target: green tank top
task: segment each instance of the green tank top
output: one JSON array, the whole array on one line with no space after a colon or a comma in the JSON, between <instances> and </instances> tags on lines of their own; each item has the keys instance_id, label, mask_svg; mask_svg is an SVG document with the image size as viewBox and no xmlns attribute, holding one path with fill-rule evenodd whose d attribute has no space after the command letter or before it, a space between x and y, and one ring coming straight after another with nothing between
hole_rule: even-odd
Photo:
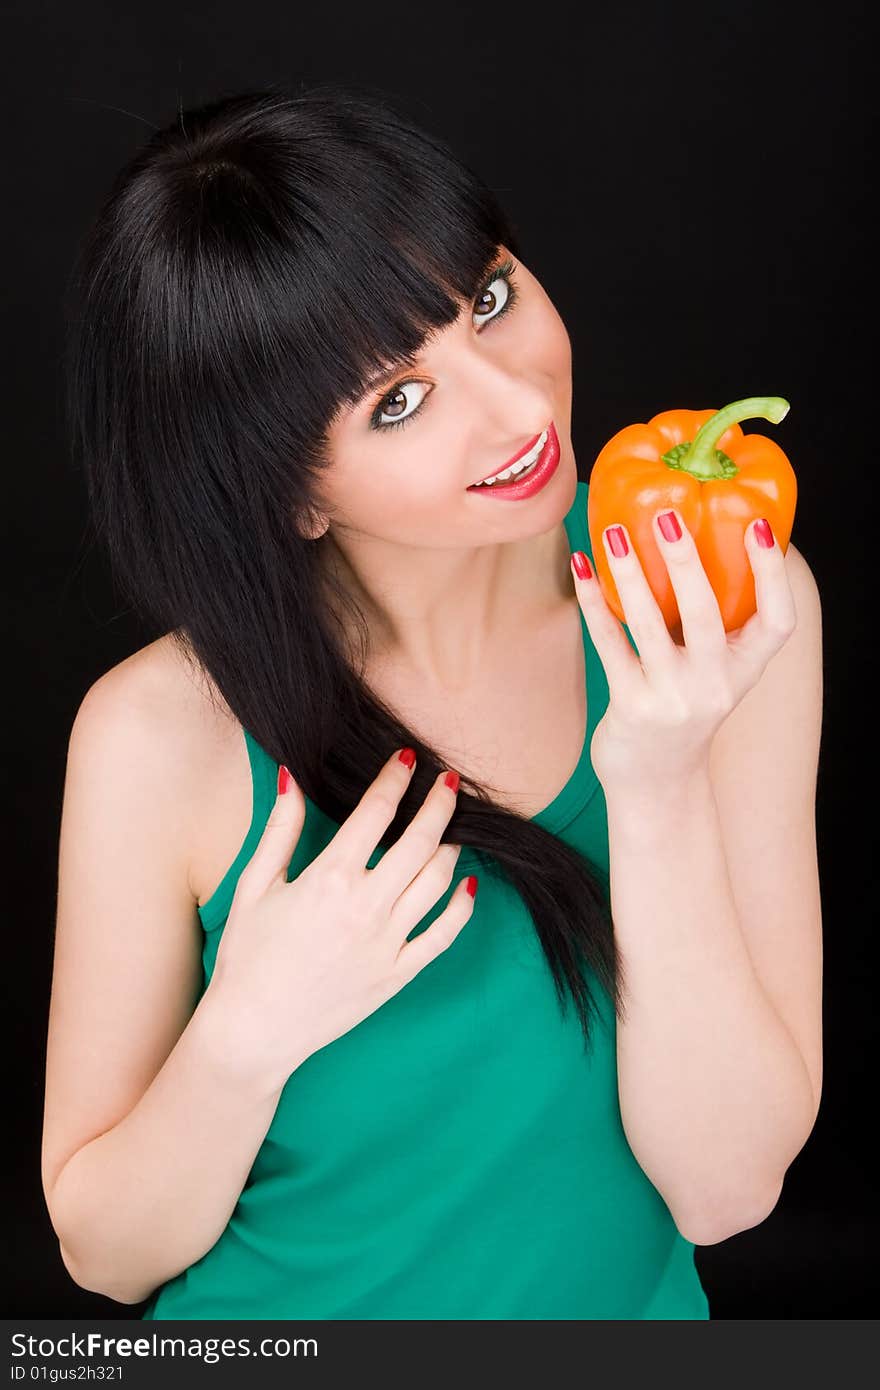
<instances>
[{"instance_id":1,"label":"green tank top","mask_svg":"<svg viewBox=\"0 0 880 1390\"><path fill-rule=\"evenodd\" d=\"M690 1244L678 1231L662 1197L636 1161L622 1129L617 1090L616 1022L610 998L591 970L588 982L603 1016L588 1054L572 1003L563 1017L534 924L520 896L465 845L451 886L415 930L430 926L465 873L478 872L480 884L472 916L451 946L368 1018L312 1055L291 1074L228 1224L204 1257L152 1292L143 1319L428 1319L432 1320L705 1319L710 1315ZM609 884L607 811L590 759L590 740L609 699L604 669L581 616L588 709L586 735L576 768L560 793L533 819L587 855ZM276 797L277 765L245 730L253 777L253 819L245 840L213 896L202 906L204 985L208 982L239 874L252 854ZM287 875L292 880L339 829L307 798L305 824ZM581 481L565 523L571 546L592 554L587 527L587 484Z\"/></svg>"}]
</instances>

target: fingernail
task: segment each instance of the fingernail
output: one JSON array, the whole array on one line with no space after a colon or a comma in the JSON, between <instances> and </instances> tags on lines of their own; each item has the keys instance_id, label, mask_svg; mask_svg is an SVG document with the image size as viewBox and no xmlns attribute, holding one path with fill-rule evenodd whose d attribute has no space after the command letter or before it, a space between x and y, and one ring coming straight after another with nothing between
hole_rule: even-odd
<instances>
[{"instance_id":1,"label":"fingernail","mask_svg":"<svg viewBox=\"0 0 880 1390\"><path fill-rule=\"evenodd\" d=\"M477 876L473 875L469 875L466 881L466 891L474 898L476 897L478 882Z\"/></svg>"},{"instance_id":2,"label":"fingernail","mask_svg":"<svg viewBox=\"0 0 880 1390\"><path fill-rule=\"evenodd\" d=\"M678 519L674 511L667 511L659 515L658 520L658 524L662 534L667 541L672 542L679 540L682 534Z\"/></svg>"},{"instance_id":3,"label":"fingernail","mask_svg":"<svg viewBox=\"0 0 880 1390\"><path fill-rule=\"evenodd\" d=\"M623 529L619 526L614 526L606 529L606 534L608 539L608 543L613 555L618 558L626 556L628 552L628 547L625 535Z\"/></svg>"},{"instance_id":4,"label":"fingernail","mask_svg":"<svg viewBox=\"0 0 880 1390\"><path fill-rule=\"evenodd\" d=\"M279 765L277 783L277 793L280 795L287 793L292 782L292 776L286 765Z\"/></svg>"},{"instance_id":5,"label":"fingernail","mask_svg":"<svg viewBox=\"0 0 880 1390\"><path fill-rule=\"evenodd\" d=\"M584 579L588 579L592 577L592 571L588 560L585 554L579 550L571 553L571 559L575 570L579 578Z\"/></svg>"},{"instance_id":6,"label":"fingernail","mask_svg":"<svg viewBox=\"0 0 880 1390\"><path fill-rule=\"evenodd\" d=\"M755 522L754 531L756 537L759 545L764 548L772 548L774 544L774 540L772 530L767 520L762 518Z\"/></svg>"},{"instance_id":7,"label":"fingernail","mask_svg":"<svg viewBox=\"0 0 880 1390\"><path fill-rule=\"evenodd\" d=\"M448 771L445 777L445 785L450 788L453 792L457 792L459 788L459 774L455 771Z\"/></svg>"},{"instance_id":8,"label":"fingernail","mask_svg":"<svg viewBox=\"0 0 880 1390\"><path fill-rule=\"evenodd\" d=\"M415 753L412 748L406 747L399 754L399 759L408 769L413 767L415 760Z\"/></svg>"}]
</instances>

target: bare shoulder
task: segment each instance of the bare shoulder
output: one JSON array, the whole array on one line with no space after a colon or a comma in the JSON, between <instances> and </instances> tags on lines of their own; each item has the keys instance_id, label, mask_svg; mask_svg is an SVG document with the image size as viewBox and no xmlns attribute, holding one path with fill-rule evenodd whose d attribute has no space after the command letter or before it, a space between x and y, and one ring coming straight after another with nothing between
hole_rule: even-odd
<instances>
[{"instance_id":1,"label":"bare shoulder","mask_svg":"<svg viewBox=\"0 0 880 1390\"><path fill-rule=\"evenodd\" d=\"M201 727L205 727L205 718L209 711L219 718L229 718L229 711L217 705L221 698L206 673L196 669L195 663L188 660L182 648L169 633L137 650L99 677L89 689L82 704L100 702L105 708L114 703L141 718L160 717L163 721L171 717L174 728L193 720Z\"/></svg>"},{"instance_id":2,"label":"bare shoulder","mask_svg":"<svg viewBox=\"0 0 880 1390\"><path fill-rule=\"evenodd\" d=\"M103 674L88 690L78 710L71 742L86 723L91 727L90 750L100 743L103 756L120 761L128 771L133 794L151 802L155 821L167 827L170 842L176 846L194 901L201 901L209 895L214 862L221 863L229 845L236 849L247 829L250 810L250 771L240 726L210 678L190 658L169 633L136 651Z\"/></svg>"},{"instance_id":3,"label":"bare shoulder","mask_svg":"<svg viewBox=\"0 0 880 1390\"><path fill-rule=\"evenodd\" d=\"M190 876L197 843L200 805L213 809L212 754L226 742L234 750L236 728L203 679L198 679L171 637L147 645L103 674L87 691L77 711L69 737L59 840L57 905L47 1047L42 1173L51 1215L56 1182L70 1157L92 1138L109 1130L130 1112L157 1073L191 1017L202 983L202 938Z\"/></svg>"}]
</instances>

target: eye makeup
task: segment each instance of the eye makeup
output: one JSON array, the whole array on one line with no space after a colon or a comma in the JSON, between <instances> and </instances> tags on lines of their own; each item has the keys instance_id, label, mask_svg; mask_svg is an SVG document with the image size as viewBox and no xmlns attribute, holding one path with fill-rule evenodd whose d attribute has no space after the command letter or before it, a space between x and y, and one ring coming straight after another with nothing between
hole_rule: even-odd
<instances>
[{"instance_id":1,"label":"eye makeup","mask_svg":"<svg viewBox=\"0 0 880 1390\"><path fill-rule=\"evenodd\" d=\"M487 324L492 323L503 317L516 304L519 293L512 278L517 267L513 260L508 259L490 271L476 297L480 299L497 279L504 279L507 283L508 294L505 302L497 312L487 317ZM384 430L400 428L408 424L418 416L431 392L427 392L419 406L408 415L398 420L381 422L382 405L405 386L412 383L411 379L404 380L386 390L378 401L370 417L370 428L377 430Z\"/></svg>"}]
</instances>

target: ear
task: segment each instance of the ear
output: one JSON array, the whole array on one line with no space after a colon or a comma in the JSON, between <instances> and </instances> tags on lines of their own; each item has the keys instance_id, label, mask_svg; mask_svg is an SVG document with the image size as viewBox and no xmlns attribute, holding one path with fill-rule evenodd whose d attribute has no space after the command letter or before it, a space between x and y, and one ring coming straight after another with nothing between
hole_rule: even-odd
<instances>
[{"instance_id":1,"label":"ear","mask_svg":"<svg viewBox=\"0 0 880 1390\"><path fill-rule=\"evenodd\" d=\"M312 516L306 515L301 517L297 516L294 519L294 525L302 538L308 540L317 540L326 533L330 525L330 519L323 513L317 512Z\"/></svg>"}]
</instances>

